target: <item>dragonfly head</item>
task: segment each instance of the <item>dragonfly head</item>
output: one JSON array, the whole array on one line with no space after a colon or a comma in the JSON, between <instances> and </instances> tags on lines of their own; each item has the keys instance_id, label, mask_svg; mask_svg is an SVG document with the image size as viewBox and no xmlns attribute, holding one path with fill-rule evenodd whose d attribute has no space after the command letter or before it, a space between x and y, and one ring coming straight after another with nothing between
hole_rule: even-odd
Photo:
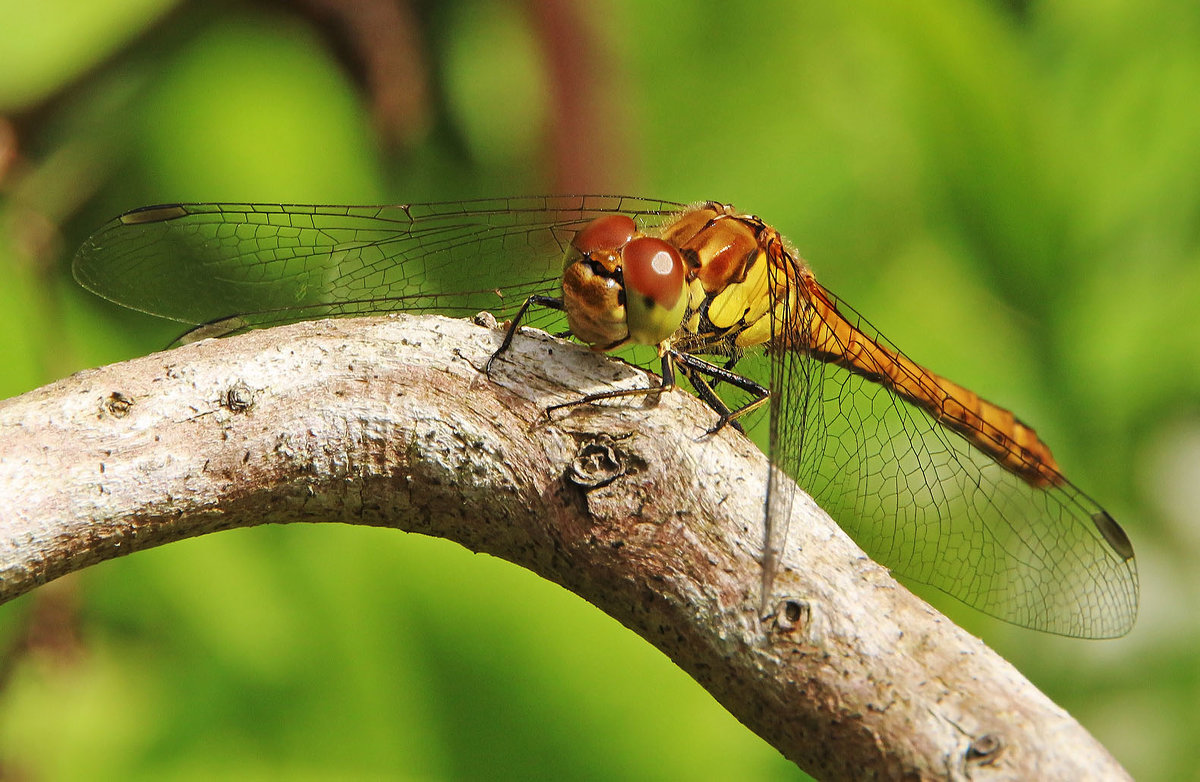
<instances>
[{"instance_id":1,"label":"dragonfly head","mask_svg":"<svg viewBox=\"0 0 1200 782\"><path fill-rule=\"evenodd\" d=\"M630 343L656 345L671 336L680 326L688 306L686 266L677 249L664 240L640 235L632 219L623 215L606 215L591 222L577 233L568 250L563 274L563 300L572 334L596 348L608 350Z\"/></svg>"}]
</instances>

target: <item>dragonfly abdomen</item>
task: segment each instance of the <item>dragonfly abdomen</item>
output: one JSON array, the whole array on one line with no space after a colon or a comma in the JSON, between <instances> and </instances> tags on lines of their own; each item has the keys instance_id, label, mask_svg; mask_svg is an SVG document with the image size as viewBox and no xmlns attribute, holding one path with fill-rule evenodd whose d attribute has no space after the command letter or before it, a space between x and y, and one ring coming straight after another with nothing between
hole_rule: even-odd
<instances>
[{"instance_id":1,"label":"dragonfly abdomen","mask_svg":"<svg viewBox=\"0 0 1200 782\"><path fill-rule=\"evenodd\" d=\"M840 313L831 295L809 276L806 280L808 310L798 320L799 336L793 340L797 347L808 350L813 358L840 366L884 386L903 399L923 410L941 425L959 434L1005 469L1038 489L1062 484L1064 480L1049 448L1034 431L1011 412L982 398L977 394L924 368L902 354L870 338Z\"/></svg>"}]
</instances>

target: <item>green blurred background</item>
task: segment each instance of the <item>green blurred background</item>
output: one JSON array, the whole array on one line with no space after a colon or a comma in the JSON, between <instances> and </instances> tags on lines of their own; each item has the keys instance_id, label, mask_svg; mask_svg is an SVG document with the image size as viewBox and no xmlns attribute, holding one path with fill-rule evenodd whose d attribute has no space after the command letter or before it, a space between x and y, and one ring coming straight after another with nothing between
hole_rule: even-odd
<instances>
[{"instance_id":1,"label":"green blurred background","mask_svg":"<svg viewBox=\"0 0 1200 782\"><path fill-rule=\"evenodd\" d=\"M1068 475L1123 522L1138 550L1144 602L1136 629L1117 642L1068 641L1006 626L938 601L1087 726L1138 779L1193 779L1200 681L1197 556L1200 528L1200 6L1193 0L966 0L738 3L627 0L416 2L169 2L165 0L0 0L0 396L12 396L82 369L159 350L179 328L109 306L73 286L68 267L74 248L109 216L144 203L203 200L372 203L548 192L625 192L677 200L722 199L761 215L792 239L825 282L920 362L1019 412L1051 444ZM317 525L230 531L109 562L0 607L0 777L28 779L376 778L791 779L803 777L655 650L579 599L508 564L443 542L386 530Z\"/></svg>"}]
</instances>

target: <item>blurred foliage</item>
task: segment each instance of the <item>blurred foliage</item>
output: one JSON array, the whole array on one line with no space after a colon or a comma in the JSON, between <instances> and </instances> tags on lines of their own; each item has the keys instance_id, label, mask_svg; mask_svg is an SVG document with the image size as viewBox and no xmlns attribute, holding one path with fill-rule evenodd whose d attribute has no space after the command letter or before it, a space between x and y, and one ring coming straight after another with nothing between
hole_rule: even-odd
<instances>
[{"instance_id":1,"label":"blurred foliage","mask_svg":"<svg viewBox=\"0 0 1200 782\"><path fill-rule=\"evenodd\" d=\"M174 326L113 308L75 288L68 273L72 250L107 217L143 203L200 200L372 203L569 190L629 192L678 200L723 199L760 214L794 240L820 277L916 359L1021 413L1054 446L1062 466L1125 524L1139 552L1144 607L1133 634L1113 643L1072 642L1003 626L930 598L991 643L1085 725L1141 780L1188 777L1199 727L1195 558L1200 544L1200 176L1200 6L1190 0L1116 0L751 3L515 2L390 3L393 23L368 25L392 45L358 51L320 3L0 1L0 393L12 396L79 369L157 350L176 335ZM0 643L8 650L0 701L0 772L34 778L796 778L795 769L737 723L662 655L581 601L523 571L448 543L384 530L324 526L244 530L188 541L91 568L0 610ZM379 63L400 56L391 94ZM387 115L387 94L422 98Z\"/></svg>"}]
</instances>

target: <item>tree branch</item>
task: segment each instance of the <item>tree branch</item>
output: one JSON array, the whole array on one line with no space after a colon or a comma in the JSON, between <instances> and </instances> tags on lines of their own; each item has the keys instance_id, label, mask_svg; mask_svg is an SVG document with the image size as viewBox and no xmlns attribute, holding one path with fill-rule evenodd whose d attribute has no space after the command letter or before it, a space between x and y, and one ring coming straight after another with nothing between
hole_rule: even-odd
<instances>
[{"instance_id":1,"label":"tree branch","mask_svg":"<svg viewBox=\"0 0 1200 782\"><path fill-rule=\"evenodd\" d=\"M0 601L106 558L217 530L267 523L332 521L390 527L444 537L521 565L579 594L658 647L711 692L734 715L807 771L823 778L1127 778L1096 740L999 657L905 590L869 559L811 502L798 501L776 594L785 595L768 621L757 615L766 458L730 427L707 437L714 416L682 391L567 410L547 420L545 408L597 389L647 384L644 372L534 332L525 332L488 379L478 372L498 343L500 333L459 320L399 317L306 323L196 344L79 374L0 404Z\"/></svg>"}]
</instances>

